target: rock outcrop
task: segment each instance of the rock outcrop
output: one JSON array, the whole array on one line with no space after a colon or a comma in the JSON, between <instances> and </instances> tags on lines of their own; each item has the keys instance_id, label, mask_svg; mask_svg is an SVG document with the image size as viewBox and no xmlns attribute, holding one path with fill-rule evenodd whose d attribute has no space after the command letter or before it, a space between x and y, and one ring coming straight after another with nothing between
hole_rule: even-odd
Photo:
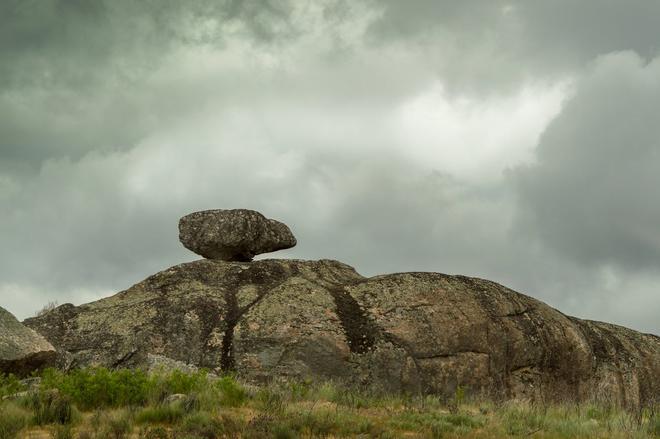
<instances>
[{"instance_id":1,"label":"rock outcrop","mask_svg":"<svg viewBox=\"0 0 660 439\"><path fill-rule=\"evenodd\" d=\"M56 352L54 348L45 338L34 331L20 323L13 315L0 306L0 373L12 373L18 375L26 375L32 371L42 367L54 364L56 357Z\"/></svg>"},{"instance_id":2,"label":"rock outcrop","mask_svg":"<svg viewBox=\"0 0 660 439\"><path fill-rule=\"evenodd\" d=\"M660 396L660 338L614 325L571 318L541 302L487 280L433 273L403 273L364 278L351 267L336 261L262 260L248 263L217 260L199 260L169 268L113 296L81 306L63 305L46 314L26 320L25 324L47 337L58 349L69 351L76 366L101 365L109 367L148 367L153 356L221 372L234 371L251 383L283 378L332 379L380 390L432 393L452 397L459 385L470 391L503 397L557 400L603 399L628 407L638 407Z\"/></svg>"},{"instance_id":3,"label":"rock outcrop","mask_svg":"<svg viewBox=\"0 0 660 439\"><path fill-rule=\"evenodd\" d=\"M231 210L210 210L192 213L181 218L179 225L179 239L186 248L208 259L215 259L229 261L251 261L255 255L290 248L296 245L296 240L288 227L284 224L275 220L265 218L261 213L251 210L241 209Z\"/></svg>"}]
</instances>

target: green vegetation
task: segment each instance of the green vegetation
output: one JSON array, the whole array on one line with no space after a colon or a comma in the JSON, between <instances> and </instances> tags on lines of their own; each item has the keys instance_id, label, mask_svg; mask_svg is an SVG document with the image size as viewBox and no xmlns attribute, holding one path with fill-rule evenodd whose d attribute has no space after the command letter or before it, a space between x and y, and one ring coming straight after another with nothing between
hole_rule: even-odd
<instances>
[{"instance_id":1,"label":"green vegetation","mask_svg":"<svg viewBox=\"0 0 660 439\"><path fill-rule=\"evenodd\" d=\"M385 395L345 388L332 383L314 383L310 381L271 384L257 387L243 384L232 376L215 377L203 372L188 374L178 372L149 374L142 371L121 370L113 371L101 368L77 370L68 373L52 370L43 371L40 387L29 389L13 376L0 376L0 394L5 397L0 404L0 439L21 437L30 432L45 432L54 438L102 439L144 438L151 439L279 438L316 437L373 437L388 438L407 437L452 438L532 437L537 438L660 438L660 419L655 406L633 413L610 406L590 404L537 405L520 403L496 403L467 399L464 390L459 387L454 398L443 400L433 396Z\"/></svg>"}]
</instances>

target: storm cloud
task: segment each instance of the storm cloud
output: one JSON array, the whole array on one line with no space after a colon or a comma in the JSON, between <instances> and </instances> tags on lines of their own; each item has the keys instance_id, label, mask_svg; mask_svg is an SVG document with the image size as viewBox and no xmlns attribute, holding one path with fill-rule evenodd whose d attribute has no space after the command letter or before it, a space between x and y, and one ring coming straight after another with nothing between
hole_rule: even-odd
<instances>
[{"instance_id":1,"label":"storm cloud","mask_svg":"<svg viewBox=\"0 0 660 439\"><path fill-rule=\"evenodd\" d=\"M658 333L660 234L656 188L660 182L660 107L659 8L650 2L546 2L464 1L304 1L78 2L52 0L3 2L0 6L0 272L0 304L24 318L49 301L82 303L119 291L161 269L196 257L177 242L177 218L198 209L248 207L290 224L300 244L274 257L339 258L368 275L394 271L427 270L487 277L543 300L564 312Z\"/></svg>"}]
</instances>

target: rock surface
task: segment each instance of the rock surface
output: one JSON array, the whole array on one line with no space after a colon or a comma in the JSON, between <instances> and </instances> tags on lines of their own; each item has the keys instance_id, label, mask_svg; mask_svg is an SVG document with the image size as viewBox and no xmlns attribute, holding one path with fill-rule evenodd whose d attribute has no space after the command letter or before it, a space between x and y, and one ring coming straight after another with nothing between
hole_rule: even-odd
<instances>
[{"instance_id":1,"label":"rock surface","mask_svg":"<svg viewBox=\"0 0 660 439\"><path fill-rule=\"evenodd\" d=\"M296 245L296 240L288 227L283 223L264 217L261 213L251 210L241 209L231 210L210 210L192 213L181 218L179 224L179 239L186 248L208 259L231 261L251 261L255 255L290 248Z\"/></svg>"},{"instance_id":2,"label":"rock surface","mask_svg":"<svg viewBox=\"0 0 660 439\"><path fill-rule=\"evenodd\" d=\"M0 373L11 373L19 375L25 375L32 371L55 363L56 353L54 348L45 338L34 331L20 323L13 315L0 306Z\"/></svg>"},{"instance_id":3,"label":"rock surface","mask_svg":"<svg viewBox=\"0 0 660 439\"><path fill-rule=\"evenodd\" d=\"M263 260L250 263L201 260L171 267L111 297L80 306L63 305L42 316L26 320L25 324L46 336L59 349L70 351L76 365L103 365L109 367L149 367L149 357L158 356L219 372L234 371L252 383L284 378L332 379L375 389L429 393L452 397L457 387L498 397L552 400L581 400L600 398L629 407L639 407L660 395L660 338L613 325L568 317L539 301L486 280L433 273L403 273L364 278L352 268L337 261Z\"/></svg>"}]
</instances>

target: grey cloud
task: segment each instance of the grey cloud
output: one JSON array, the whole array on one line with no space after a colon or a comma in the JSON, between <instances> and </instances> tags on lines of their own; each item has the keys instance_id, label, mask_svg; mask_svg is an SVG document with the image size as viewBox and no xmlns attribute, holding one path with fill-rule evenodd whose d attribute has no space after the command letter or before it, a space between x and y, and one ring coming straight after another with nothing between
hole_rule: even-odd
<instances>
[{"instance_id":1,"label":"grey cloud","mask_svg":"<svg viewBox=\"0 0 660 439\"><path fill-rule=\"evenodd\" d=\"M193 47L223 47L228 33L256 44L270 44L289 37L297 31L290 23L291 5L287 2L229 0L220 2L197 0L184 2L82 1L55 0L35 1L10 0L0 4L0 130L3 134L0 144L0 157L6 160L23 160L34 164L47 158L66 156L79 157L92 150L130 147L153 130L161 110L145 105L145 98L149 99L150 79L177 50Z\"/></svg>"},{"instance_id":2,"label":"grey cloud","mask_svg":"<svg viewBox=\"0 0 660 439\"><path fill-rule=\"evenodd\" d=\"M374 44L399 44L403 41L419 50L426 51L429 64L435 68L438 75L457 93L493 93L508 92L526 81L544 81L578 74L584 66L599 55L630 49L649 61L660 52L660 41L657 30L660 26L660 3L643 0L621 2L616 0L593 1L494 0L445 1L425 0L402 2L393 0L372 3L382 11L381 17L372 24L370 41Z\"/></svg>"},{"instance_id":3,"label":"grey cloud","mask_svg":"<svg viewBox=\"0 0 660 439\"><path fill-rule=\"evenodd\" d=\"M632 269L657 267L660 262L660 206L654 202L656 189L660 186L660 108L660 58L647 64L635 54L628 52L600 58L577 86L575 95L543 134L537 149L537 164L513 172L521 200L523 222L546 246L585 265L614 264Z\"/></svg>"},{"instance_id":4,"label":"grey cloud","mask_svg":"<svg viewBox=\"0 0 660 439\"><path fill-rule=\"evenodd\" d=\"M300 241L298 247L272 256L341 259L368 275L394 271L426 270L483 276L540 298L570 314L608 320L657 333L657 320L649 310L658 308L660 275L651 268L659 259L653 226L659 218L653 203L647 202L657 184L657 159L658 67L631 53L606 57L585 71L584 64L599 54L626 47L644 56L654 52L654 5L637 3L624 12L620 3L587 2L551 11L544 2L399 2L299 1L81 2L51 0L40 2L3 2L0 6L0 170L0 292L2 305L25 317L48 300L84 302L124 288L169 265L197 258L177 242L176 221L190 211L212 208L250 207L288 223ZM511 179L501 179L493 169L518 160L487 161L499 153L494 149L473 161L480 164L469 177L451 174L443 165L462 144L459 138L437 145L442 160L433 160L433 145L412 145L410 127L422 131L437 123L437 132L420 134L418 142L429 141L452 123L432 114L436 99L448 99L443 111L461 108L478 121L481 109L500 105L491 93L514 97L531 82L537 89L554 88L566 75L576 78L575 95L542 137L535 166L513 170ZM401 109L422 95L428 102L405 116L430 120L401 127ZM609 29L598 40L596 25L601 14ZM616 17L628 24L619 32ZM587 199L591 214L581 213ZM519 138L502 135L503 143ZM485 117L483 124L502 123Z\"/></svg>"}]
</instances>

